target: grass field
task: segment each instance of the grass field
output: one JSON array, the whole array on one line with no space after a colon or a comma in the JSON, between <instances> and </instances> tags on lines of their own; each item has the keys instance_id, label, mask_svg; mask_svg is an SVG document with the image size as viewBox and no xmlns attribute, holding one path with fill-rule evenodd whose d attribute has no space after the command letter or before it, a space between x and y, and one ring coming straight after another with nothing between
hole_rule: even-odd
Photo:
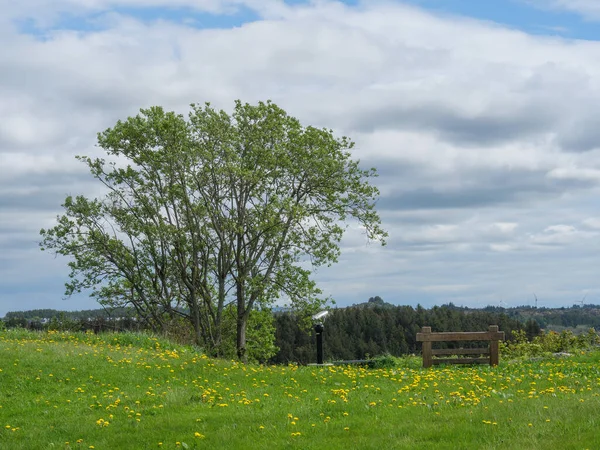
<instances>
[{"instance_id":1,"label":"grass field","mask_svg":"<svg viewBox=\"0 0 600 450\"><path fill-rule=\"evenodd\" d=\"M530 362L502 362L497 368L449 366L421 370L419 358L405 359L396 368L371 370L355 367L244 366L235 362L211 360L189 348L176 346L160 339L128 334L95 336L82 334L51 333L35 334L22 331L0 332L0 449L102 449L251 448L348 449L352 448L479 449L600 449L600 352L580 353L571 357Z\"/></svg>"}]
</instances>

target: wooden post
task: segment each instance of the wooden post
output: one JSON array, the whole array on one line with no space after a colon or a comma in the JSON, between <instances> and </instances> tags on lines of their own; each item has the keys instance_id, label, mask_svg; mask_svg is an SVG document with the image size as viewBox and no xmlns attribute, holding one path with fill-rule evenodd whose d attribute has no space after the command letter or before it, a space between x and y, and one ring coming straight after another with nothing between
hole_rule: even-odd
<instances>
[{"instance_id":1,"label":"wooden post","mask_svg":"<svg viewBox=\"0 0 600 450\"><path fill-rule=\"evenodd\" d=\"M499 363L499 341L496 339L492 339L490 342L490 366L497 366ZM498 325L489 325L489 333L498 333Z\"/></svg>"},{"instance_id":2,"label":"wooden post","mask_svg":"<svg viewBox=\"0 0 600 450\"><path fill-rule=\"evenodd\" d=\"M424 368L428 368L432 366L432 342L428 340L424 340L422 345L423 365ZM431 327L422 327L422 333L426 334L431 332Z\"/></svg>"}]
</instances>

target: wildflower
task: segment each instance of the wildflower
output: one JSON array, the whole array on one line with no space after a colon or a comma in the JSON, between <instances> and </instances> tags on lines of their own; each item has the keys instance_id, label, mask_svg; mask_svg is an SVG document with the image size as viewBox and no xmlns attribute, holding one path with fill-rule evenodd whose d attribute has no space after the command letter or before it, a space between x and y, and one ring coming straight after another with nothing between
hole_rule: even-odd
<instances>
[{"instance_id":1,"label":"wildflower","mask_svg":"<svg viewBox=\"0 0 600 450\"><path fill-rule=\"evenodd\" d=\"M202 434L198 432L195 432L194 436L197 438L200 438L201 439L206 437Z\"/></svg>"}]
</instances>

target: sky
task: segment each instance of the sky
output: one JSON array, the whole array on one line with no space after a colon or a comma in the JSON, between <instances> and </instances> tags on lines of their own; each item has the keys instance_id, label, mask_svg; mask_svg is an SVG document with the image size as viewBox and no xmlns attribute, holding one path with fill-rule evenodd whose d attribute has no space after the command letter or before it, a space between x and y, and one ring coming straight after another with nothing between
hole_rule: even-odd
<instances>
[{"instance_id":1,"label":"sky","mask_svg":"<svg viewBox=\"0 0 600 450\"><path fill-rule=\"evenodd\" d=\"M39 230L53 225L66 195L96 195L100 188L74 155L102 156L95 134L154 104L186 115L190 103L209 103L230 112L236 99L251 103L270 99L306 125L329 128L356 141L353 155L365 168L376 167L380 175L376 182L381 192L377 207L389 236L387 247L366 243L356 224L349 223L339 263L314 273L318 284L340 307L362 302L377 295L389 303L428 307L450 303L471 307L533 305L549 307L600 302L600 0L409 0L405 1L201 0L0 0L0 199L0 317L9 311L45 308L76 310L98 307L84 294L64 298L68 259L39 251Z\"/></svg>"}]
</instances>

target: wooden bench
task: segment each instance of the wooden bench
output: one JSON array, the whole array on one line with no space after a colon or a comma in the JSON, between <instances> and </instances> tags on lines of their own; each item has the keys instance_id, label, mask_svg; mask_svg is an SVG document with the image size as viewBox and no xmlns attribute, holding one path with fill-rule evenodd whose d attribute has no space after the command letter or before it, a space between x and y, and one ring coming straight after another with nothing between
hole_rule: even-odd
<instances>
[{"instance_id":1,"label":"wooden bench","mask_svg":"<svg viewBox=\"0 0 600 450\"><path fill-rule=\"evenodd\" d=\"M422 342L423 367L427 368L439 364L475 364L488 363L492 366L498 365L499 359L499 349L498 342L506 337L503 331L498 331L498 325L490 325L488 331L482 332L431 332L431 327L422 327L421 331L416 337L418 342ZM451 342L454 341L489 341L489 346L484 348L432 349L432 342ZM454 355L488 355L484 357L456 358L432 358L435 356L451 356Z\"/></svg>"}]
</instances>

